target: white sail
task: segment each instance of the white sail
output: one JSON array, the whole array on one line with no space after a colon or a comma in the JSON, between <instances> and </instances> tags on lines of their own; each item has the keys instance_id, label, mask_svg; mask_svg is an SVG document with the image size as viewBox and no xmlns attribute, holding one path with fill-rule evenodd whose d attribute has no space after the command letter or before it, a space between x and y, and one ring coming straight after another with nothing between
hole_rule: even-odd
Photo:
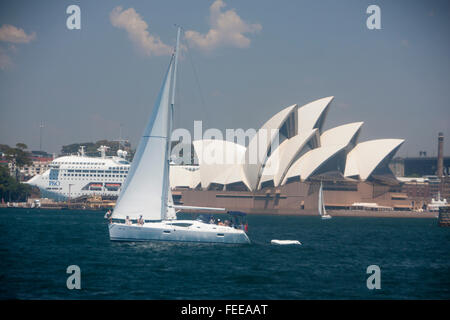
<instances>
[{"instance_id":1,"label":"white sail","mask_svg":"<svg viewBox=\"0 0 450 320\"><path fill-rule=\"evenodd\" d=\"M322 216L326 214L324 205L323 204L323 192L322 183L321 183L319 191L318 204L319 215Z\"/></svg>"},{"instance_id":2,"label":"white sail","mask_svg":"<svg viewBox=\"0 0 450 320\"><path fill-rule=\"evenodd\" d=\"M170 187L169 186L168 193L168 198L167 203L168 203L166 212L165 219L170 220L175 220L177 219L176 212Z\"/></svg>"},{"instance_id":3,"label":"white sail","mask_svg":"<svg viewBox=\"0 0 450 320\"><path fill-rule=\"evenodd\" d=\"M319 214L321 217L321 219L329 219L333 218L331 216L327 214L325 207L323 192L323 190L322 181L321 183L319 192L318 203L318 208Z\"/></svg>"},{"instance_id":4,"label":"white sail","mask_svg":"<svg viewBox=\"0 0 450 320\"><path fill-rule=\"evenodd\" d=\"M326 211L324 200L323 193L323 188L321 191L321 198L322 202L321 200L322 210L322 216L328 216L328 215Z\"/></svg>"},{"instance_id":5,"label":"white sail","mask_svg":"<svg viewBox=\"0 0 450 320\"><path fill-rule=\"evenodd\" d=\"M167 73L151 116L138 145L133 161L130 167L129 172L118 199L113 214L113 218L124 219L129 215L130 219L135 219L142 215L145 220L162 220L166 215L167 209L168 187L168 139L170 122L169 97L172 75L173 60L172 58Z\"/></svg>"}]
</instances>

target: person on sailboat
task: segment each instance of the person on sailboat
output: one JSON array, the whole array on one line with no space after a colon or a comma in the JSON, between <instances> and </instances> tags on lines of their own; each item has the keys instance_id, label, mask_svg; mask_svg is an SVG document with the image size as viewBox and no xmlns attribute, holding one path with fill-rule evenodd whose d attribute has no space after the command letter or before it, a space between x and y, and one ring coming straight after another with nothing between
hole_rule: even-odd
<instances>
[{"instance_id":1,"label":"person on sailboat","mask_svg":"<svg viewBox=\"0 0 450 320\"><path fill-rule=\"evenodd\" d=\"M108 210L105 215L104 218L109 220L110 225L112 222L112 214L111 210Z\"/></svg>"},{"instance_id":2,"label":"person on sailboat","mask_svg":"<svg viewBox=\"0 0 450 320\"><path fill-rule=\"evenodd\" d=\"M125 221L126 225L131 225L132 224L130 218L129 220L129 216L126 216L126 220Z\"/></svg>"},{"instance_id":3,"label":"person on sailboat","mask_svg":"<svg viewBox=\"0 0 450 320\"><path fill-rule=\"evenodd\" d=\"M144 221L142 216L141 214L138 220L138 225L142 226L144 223Z\"/></svg>"}]
</instances>

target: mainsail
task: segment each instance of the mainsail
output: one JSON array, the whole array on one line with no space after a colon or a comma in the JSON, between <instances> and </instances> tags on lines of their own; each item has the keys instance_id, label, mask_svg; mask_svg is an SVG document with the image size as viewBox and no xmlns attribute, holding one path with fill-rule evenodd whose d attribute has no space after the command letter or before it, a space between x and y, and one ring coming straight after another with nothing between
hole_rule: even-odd
<instances>
[{"instance_id":1,"label":"mainsail","mask_svg":"<svg viewBox=\"0 0 450 320\"><path fill-rule=\"evenodd\" d=\"M176 212L175 208L171 191L170 186L168 190L167 205L167 210L164 219L169 220L176 220L177 218Z\"/></svg>"},{"instance_id":2,"label":"mainsail","mask_svg":"<svg viewBox=\"0 0 450 320\"><path fill-rule=\"evenodd\" d=\"M168 171L168 143L171 118L170 111L169 99L174 59L172 58L157 100L151 116L138 145L133 161L130 167L128 175L116 204L112 217L119 219L125 219L128 215L130 219L135 219L142 215L145 220L163 220L167 214L169 178Z\"/></svg>"}]
</instances>

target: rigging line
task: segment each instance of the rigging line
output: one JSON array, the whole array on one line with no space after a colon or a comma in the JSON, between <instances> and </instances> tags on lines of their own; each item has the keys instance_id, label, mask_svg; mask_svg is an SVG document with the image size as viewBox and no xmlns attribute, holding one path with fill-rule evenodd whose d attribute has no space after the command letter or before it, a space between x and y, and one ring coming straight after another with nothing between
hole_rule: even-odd
<instances>
[{"instance_id":1,"label":"rigging line","mask_svg":"<svg viewBox=\"0 0 450 320\"><path fill-rule=\"evenodd\" d=\"M178 128L182 125L180 119L182 119L181 115L182 105L182 93L181 95L182 90L181 86L182 86L181 76L182 72L182 63L180 63L179 62L177 71L179 80L175 88L175 95L177 98L177 102L173 107L173 115L172 113L173 126L172 131L174 128ZM181 43L181 38L180 41Z\"/></svg>"},{"instance_id":2,"label":"rigging line","mask_svg":"<svg viewBox=\"0 0 450 320\"><path fill-rule=\"evenodd\" d=\"M180 118L181 104L181 87L182 81L179 80L176 84L175 89L173 93L172 105L172 133L174 129L174 128L178 128L181 124L179 118ZM182 25L174 24L175 27L180 29L179 43L180 45L182 40L181 37L181 33L184 29L180 26ZM181 71L181 65L179 62L177 65L177 71L176 71L178 79L180 79ZM177 97L177 103L175 104L173 103L174 101L174 97ZM177 39L178 37L178 30L177 32ZM174 49L176 52L176 47ZM180 50L180 48L177 49Z\"/></svg>"},{"instance_id":3,"label":"rigging line","mask_svg":"<svg viewBox=\"0 0 450 320\"><path fill-rule=\"evenodd\" d=\"M205 100L202 91L198 75L190 52L190 48L189 45L188 40L185 36L186 42L186 46L189 60L193 69L194 74L198 88L202 105L203 111L205 116L208 118L207 114L208 116ZM184 32L184 30L182 27L182 31Z\"/></svg>"}]
</instances>

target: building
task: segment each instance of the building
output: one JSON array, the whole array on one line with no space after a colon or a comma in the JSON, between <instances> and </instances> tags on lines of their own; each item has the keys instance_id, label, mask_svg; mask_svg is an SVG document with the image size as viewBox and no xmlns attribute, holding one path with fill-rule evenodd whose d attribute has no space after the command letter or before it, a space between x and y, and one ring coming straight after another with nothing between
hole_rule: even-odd
<instances>
[{"instance_id":1,"label":"building","mask_svg":"<svg viewBox=\"0 0 450 320\"><path fill-rule=\"evenodd\" d=\"M431 199L433 198L437 199L439 196L445 199L450 199L450 177L447 176L440 178L436 176L425 176L423 177L400 177L398 178L401 183L401 191L406 194L407 194L411 201L414 201L416 207L420 207L429 203L430 203Z\"/></svg>"},{"instance_id":2,"label":"building","mask_svg":"<svg viewBox=\"0 0 450 320\"><path fill-rule=\"evenodd\" d=\"M417 157L395 158L390 162L390 167L396 176L403 177L414 177L433 176L437 176L438 166L438 158L435 156L421 156ZM447 176L450 172L450 157L443 157L443 174Z\"/></svg>"},{"instance_id":3,"label":"building","mask_svg":"<svg viewBox=\"0 0 450 320\"><path fill-rule=\"evenodd\" d=\"M28 157L31 161L31 164L16 168L15 164L13 162L8 160L4 157L0 160L0 164L8 168L11 176L16 176L16 169L18 169L18 178L22 181L26 181L35 176L44 173L49 168L49 164L53 161L53 156L44 152L36 151L32 151Z\"/></svg>"},{"instance_id":4,"label":"building","mask_svg":"<svg viewBox=\"0 0 450 320\"><path fill-rule=\"evenodd\" d=\"M444 150L443 146L444 138L443 133L438 133L438 140L437 157L428 157L425 151L419 151L419 157L397 158L393 159L389 165L390 168L402 183L402 192L406 193L412 201L414 208L425 207L433 198L437 199L441 197L444 199L450 198L450 179L448 175L450 171L450 157L444 157Z\"/></svg>"},{"instance_id":5,"label":"building","mask_svg":"<svg viewBox=\"0 0 450 320\"><path fill-rule=\"evenodd\" d=\"M175 200L186 205L215 206L244 210L251 212L294 213L304 210L316 210L319 185L323 182L325 203L327 207L338 208L350 208L356 203L370 203L385 207L400 209L411 209L411 203L406 194L401 192L401 184L390 170L388 164L405 140L399 139L382 139L359 142L358 138L363 122L345 124L325 131L323 127L329 107L334 97L327 97L302 106L294 105L285 108L277 113L265 123L250 140L247 147L227 140L201 140L193 142L195 155L198 160L198 166L172 166L170 179ZM260 156L254 157L255 152Z\"/></svg>"},{"instance_id":6,"label":"building","mask_svg":"<svg viewBox=\"0 0 450 320\"><path fill-rule=\"evenodd\" d=\"M31 161L31 165L26 165L22 167L19 169L21 178L22 180L26 181L35 176L43 173L48 170L50 164L53 160L53 156L37 156L33 155L29 157Z\"/></svg>"}]
</instances>

